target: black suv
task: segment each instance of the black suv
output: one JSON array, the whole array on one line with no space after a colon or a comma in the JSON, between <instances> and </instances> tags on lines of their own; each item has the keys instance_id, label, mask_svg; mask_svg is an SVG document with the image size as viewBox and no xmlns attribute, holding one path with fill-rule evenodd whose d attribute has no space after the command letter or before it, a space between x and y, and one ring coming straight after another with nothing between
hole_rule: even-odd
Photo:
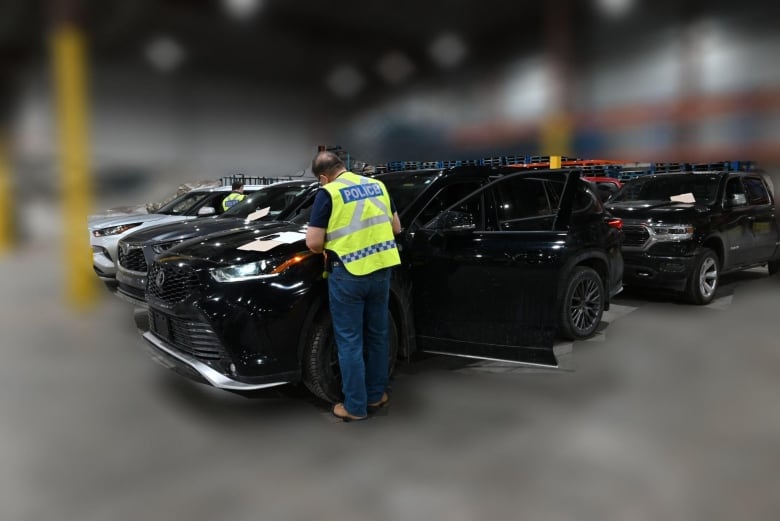
<instances>
[{"instance_id":1,"label":"black suv","mask_svg":"<svg viewBox=\"0 0 780 521\"><path fill-rule=\"evenodd\" d=\"M486 167L461 167L452 169L397 172L379 175L397 206L404 230L397 238L403 264L394 270L391 288L391 357L407 356L417 350L551 366L558 364L552 348L556 333L575 340L593 335L612 296L620 290L622 271L620 219L611 218L578 171L541 171L529 173ZM147 289L150 329L144 336L155 358L172 368L217 387L233 390L252 390L301 380L319 397L332 401L340 398L340 380L323 275L323 256L308 253L304 240L309 208L304 206L289 222L266 222L253 229L214 234L180 244L157 258L150 270Z\"/></svg>"},{"instance_id":2,"label":"black suv","mask_svg":"<svg viewBox=\"0 0 780 521\"><path fill-rule=\"evenodd\" d=\"M692 303L707 304L714 298L720 274L767 264L771 275L777 271L780 264L780 233L771 186L763 175L757 172L705 172L701 173L667 174L640 177L627 184L607 204L612 214L623 218L625 237L623 251L626 267L624 279L626 285L648 286L684 292Z\"/></svg>"},{"instance_id":3,"label":"black suv","mask_svg":"<svg viewBox=\"0 0 780 521\"><path fill-rule=\"evenodd\" d=\"M138 304L144 304L148 269L157 255L186 240L220 231L243 228L251 228L260 222L276 219L285 211L292 211L306 199L308 194L316 190L318 184L310 179L295 181L284 181L265 186L220 215L215 217L190 221L169 223L143 229L132 233L120 240L118 245L117 296Z\"/></svg>"}]
</instances>

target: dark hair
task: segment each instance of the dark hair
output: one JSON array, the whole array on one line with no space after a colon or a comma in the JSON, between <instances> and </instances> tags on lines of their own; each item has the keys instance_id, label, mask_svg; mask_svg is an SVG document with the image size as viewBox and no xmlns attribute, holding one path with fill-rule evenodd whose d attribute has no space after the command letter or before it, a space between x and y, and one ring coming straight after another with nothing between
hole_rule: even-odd
<instances>
[{"instance_id":1,"label":"dark hair","mask_svg":"<svg viewBox=\"0 0 780 521\"><path fill-rule=\"evenodd\" d=\"M237 190L241 189L244 185L245 184L241 181L234 181L232 184L232 190Z\"/></svg>"},{"instance_id":2,"label":"dark hair","mask_svg":"<svg viewBox=\"0 0 780 521\"><path fill-rule=\"evenodd\" d=\"M345 168L343 161L335 154L332 152L326 151L324 152L319 152L312 161L312 172L317 176L325 174L335 168Z\"/></svg>"}]
</instances>

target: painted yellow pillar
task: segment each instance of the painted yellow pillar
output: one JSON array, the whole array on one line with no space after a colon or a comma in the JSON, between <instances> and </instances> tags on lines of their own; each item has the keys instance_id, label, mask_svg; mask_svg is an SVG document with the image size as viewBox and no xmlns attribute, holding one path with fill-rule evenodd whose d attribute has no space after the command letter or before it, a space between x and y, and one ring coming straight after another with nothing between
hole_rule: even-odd
<instances>
[{"instance_id":1,"label":"painted yellow pillar","mask_svg":"<svg viewBox=\"0 0 780 521\"><path fill-rule=\"evenodd\" d=\"M566 156L571 155L571 150L572 128L569 118L563 115L556 115L546 118L542 125L541 134L541 149L542 155L551 157L551 168L560 168L560 156ZM558 156L558 166L552 166L553 156Z\"/></svg>"},{"instance_id":2,"label":"painted yellow pillar","mask_svg":"<svg viewBox=\"0 0 780 521\"><path fill-rule=\"evenodd\" d=\"M97 280L93 272L90 246L87 229L87 218L91 204L91 186L89 168L87 91L86 81L85 42L80 31L74 25L62 24L54 29L51 39L51 52L56 102L59 153L64 217L65 293L69 303L78 307L85 308L95 301L97 286Z\"/></svg>"},{"instance_id":3,"label":"painted yellow pillar","mask_svg":"<svg viewBox=\"0 0 780 521\"><path fill-rule=\"evenodd\" d=\"M10 149L8 141L5 135L0 130L0 254L7 252L13 247L15 242L14 229L14 208L13 204L11 172L10 163Z\"/></svg>"}]
</instances>

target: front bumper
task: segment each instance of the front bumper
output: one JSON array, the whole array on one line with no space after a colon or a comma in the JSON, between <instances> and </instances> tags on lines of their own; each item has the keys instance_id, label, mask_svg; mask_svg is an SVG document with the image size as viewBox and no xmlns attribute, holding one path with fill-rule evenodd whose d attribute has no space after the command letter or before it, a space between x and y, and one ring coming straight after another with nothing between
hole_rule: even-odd
<instances>
[{"instance_id":1,"label":"front bumper","mask_svg":"<svg viewBox=\"0 0 780 521\"><path fill-rule=\"evenodd\" d=\"M146 273L128 271L120 267L117 271L116 276L117 286L115 294L120 298L139 304L146 305L145 291L146 285Z\"/></svg>"},{"instance_id":2,"label":"front bumper","mask_svg":"<svg viewBox=\"0 0 780 521\"><path fill-rule=\"evenodd\" d=\"M115 263L102 251L93 251L93 268L96 274L102 279L114 279L117 271Z\"/></svg>"},{"instance_id":3,"label":"front bumper","mask_svg":"<svg viewBox=\"0 0 780 521\"><path fill-rule=\"evenodd\" d=\"M632 254L624 253L624 268L623 281L625 285L649 287L678 291L682 291L686 289L689 278L695 267L696 258L692 256L664 256L650 255L646 253Z\"/></svg>"},{"instance_id":4,"label":"front bumper","mask_svg":"<svg viewBox=\"0 0 780 521\"><path fill-rule=\"evenodd\" d=\"M253 377L251 382L247 381L239 381L221 373L195 358L172 348L150 331L143 333L150 354L154 360L164 366L196 381L222 389L234 391L253 391L288 384L291 380L285 375L273 375L266 377Z\"/></svg>"}]
</instances>

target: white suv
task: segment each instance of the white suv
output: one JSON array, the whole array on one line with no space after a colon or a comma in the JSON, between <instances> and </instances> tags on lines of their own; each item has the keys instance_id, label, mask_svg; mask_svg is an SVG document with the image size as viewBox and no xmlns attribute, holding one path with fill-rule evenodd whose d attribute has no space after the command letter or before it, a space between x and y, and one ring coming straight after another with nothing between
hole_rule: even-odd
<instances>
[{"instance_id":1,"label":"white suv","mask_svg":"<svg viewBox=\"0 0 780 521\"><path fill-rule=\"evenodd\" d=\"M134 214L111 217L90 218L88 226L93 255L93 268L100 279L109 284L114 283L117 269L117 246L120 239L131 232L156 225L189 220L200 217L217 215L223 212L222 202L231 190L230 185L212 188L192 190L176 198L151 214ZM261 189L264 186L254 185L245 185L244 194L249 194Z\"/></svg>"}]
</instances>

